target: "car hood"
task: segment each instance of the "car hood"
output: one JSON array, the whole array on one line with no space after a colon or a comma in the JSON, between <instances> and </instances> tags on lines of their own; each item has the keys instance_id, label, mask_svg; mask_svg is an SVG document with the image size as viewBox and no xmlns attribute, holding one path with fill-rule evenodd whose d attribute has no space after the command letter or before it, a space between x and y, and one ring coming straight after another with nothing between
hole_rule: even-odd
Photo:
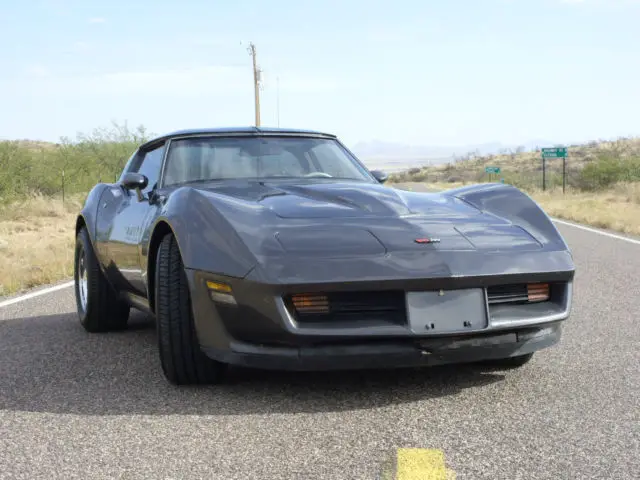
<instances>
[{"instance_id":1,"label":"car hood","mask_svg":"<svg viewBox=\"0 0 640 480\"><path fill-rule=\"evenodd\" d=\"M393 189L379 184L356 183L271 184L264 182L248 182L244 184L226 185L206 188L207 192L258 205L269 210L279 217L295 219L361 217L400 217L410 215L427 215L433 218L444 216L450 219L466 218L483 214L479 210L459 199L435 193L416 193Z\"/></svg>"},{"instance_id":2,"label":"car hood","mask_svg":"<svg viewBox=\"0 0 640 480\"><path fill-rule=\"evenodd\" d=\"M190 265L213 271L225 271L238 277L250 274L253 280L271 283L326 282L338 280L442 277L447 276L465 277L469 276L563 270L571 268L571 258L562 239L546 216L531 199L516 189L507 186L479 187L470 191L455 190L439 193L418 193L399 190L376 184L353 182L270 183L250 181L187 187L176 193L175 204L188 205L188 212L172 220L176 223L189 222L187 229L197 228L201 234L190 237L189 252L206 252L210 245L217 245L225 255L196 255ZM245 259L236 270L207 265L208 258Z\"/></svg>"},{"instance_id":3,"label":"car hood","mask_svg":"<svg viewBox=\"0 0 640 480\"><path fill-rule=\"evenodd\" d=\"M543 246L530 232L506 219L479 209L461 199L440 193L415 193L367 183L322 183L275 185L259 182L227 185L206 189L212 201L225 211L225 216L257 254L265 249L265 237L275 238L279 249L289 254L330 256L383 254L401 250L424 250L424 246L416 243L417 239L437 239L436 250L538 250Z\"/></svg>"}]
</instances>

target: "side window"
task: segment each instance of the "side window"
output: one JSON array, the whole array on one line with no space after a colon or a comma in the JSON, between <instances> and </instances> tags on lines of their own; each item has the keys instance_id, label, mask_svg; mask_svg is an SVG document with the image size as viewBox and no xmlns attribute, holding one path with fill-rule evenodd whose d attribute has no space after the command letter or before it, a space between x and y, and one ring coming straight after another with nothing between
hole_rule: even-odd
<instances>
[{"instance_id":1,"label":"side window","mask_svg":"<svg viewBox=\"0 0 640 480\"><path fill-rule=\"evenodd\" d=\"M159 180L165 148L163 145L145 153L140 165L136 171L144 175L148 178L148 184L144 191L146 194L156 187Z\"/></svg>"},{"instance_id":2,"label":"side window","mask_svg":"<svg viewBox=\"0 0 640 480\"><path fill-rule=\"evenodd\" d=\"M138 150L136 150L129 158L126 162L120 175L118 179L119 183L120 182L122 181L125 174L134 170L135 165L138 154Z\"/></svg>"}]
</instances>

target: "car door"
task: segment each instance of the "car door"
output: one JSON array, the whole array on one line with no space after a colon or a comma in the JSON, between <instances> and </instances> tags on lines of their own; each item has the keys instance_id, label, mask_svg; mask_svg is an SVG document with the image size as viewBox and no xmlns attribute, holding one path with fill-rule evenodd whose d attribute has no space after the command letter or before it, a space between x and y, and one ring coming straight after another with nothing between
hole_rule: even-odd
<instances>
[{"instance_id":1,"label":"car door","mask_svg":"<svg viewBox=\"0 0 640 480\"><path fill-rule=\"evenodd\" d=\"M119 184L105 191L100 201L98 227L105 229L101 236L106 239L103 254L107 260L107 274L117 290L140 296L147 297L145 272L147 267L141 264L141 243L145 233L157 215L158 206L149 202L150 193L157 188L157 183L160 177L165 148L164 143L146 151L140 151L128 171L141 173L147 177L148 184L142 192L142 197L138 198L137 192L125 189Z\"/></svg>"}]
</instances>

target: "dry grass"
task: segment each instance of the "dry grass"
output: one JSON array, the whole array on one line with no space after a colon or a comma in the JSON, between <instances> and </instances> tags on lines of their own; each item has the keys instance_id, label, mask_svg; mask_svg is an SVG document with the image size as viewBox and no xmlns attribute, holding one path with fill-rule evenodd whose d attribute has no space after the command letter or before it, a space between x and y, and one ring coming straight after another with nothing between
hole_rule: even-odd
<instances>
[{"instance_id":1,"label":"dry grass","mask_svg":"<svg viewBox=\"0 0 640 480\"><path fill-rule=\"evenodd\" d=\"M80 208L80 201L72 200L62 204L61 200L42 197L35 197L29 200L0 208L0 297L39 285L51 283L72 276L75 217Z\"/></svg>"},{"instance_id":2,"label":"dry grass","mask_svg":"<svg viewBox=\"0 0 640 480\"><path fill-rule=\"evenodd\" d=\"M601 192L571 192L563 195L561 190L549 191L544 192L540 191L529 192L533 197L549 215L594 226L636 235L640 235L640 183L632 183L630 184L619 184L608 190Z\"/></svg>"},{"instance_id":3,"label":"dry grass","mask_svg":"<svg viewBox=\"0 0 640 480\"><path fill-rule=\"evenodd\" d=\"M564 195L561 189L547 190L527 190L528 194L551 216L598 227L635 235L640 235L640 182L618 184L607 190L598 192L586 192L569 190ZM466 184L459 182L451 183L434 183L428 182L424 184L428 189L443 190L456 188Z\"/></svg>"}]
</instances>

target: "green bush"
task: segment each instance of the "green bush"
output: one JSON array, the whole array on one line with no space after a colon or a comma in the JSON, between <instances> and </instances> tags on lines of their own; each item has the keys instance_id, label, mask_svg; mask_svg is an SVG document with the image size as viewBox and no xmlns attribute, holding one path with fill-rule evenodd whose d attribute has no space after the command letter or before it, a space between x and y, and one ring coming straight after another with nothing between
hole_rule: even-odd
<instances>
[{"instance_id":1,"label":"green bush","mask_svg":"<svg viewBox=\"0 0 640 480\"><path fill-rule=\"evenodd\" d=\"M143 126L130 130L126 123L121 125L114 123L109 127L96 129L89 134L79 134L74 142L64 137L58 144L17 141L0 141L0 202L8 202L36 194L50 195L62 195L63 187L65 194L87 193L97 182L114 182L127 160L139 145L150 137Z\"/></svg>"},{"instance_id":2,"label":"green bush","mask_svg":"<svg viewBox=\"0 0 640 480\"><path fill-rule=\"evenodd\" d=\"M621 158L607 154L601 154L596 159L585 166L580 173L577 182L577 186L582 189L589 190L595 190L602 189L619 182L625 182L640 181L640 157Z\"/></svg>"}]
</instances>

